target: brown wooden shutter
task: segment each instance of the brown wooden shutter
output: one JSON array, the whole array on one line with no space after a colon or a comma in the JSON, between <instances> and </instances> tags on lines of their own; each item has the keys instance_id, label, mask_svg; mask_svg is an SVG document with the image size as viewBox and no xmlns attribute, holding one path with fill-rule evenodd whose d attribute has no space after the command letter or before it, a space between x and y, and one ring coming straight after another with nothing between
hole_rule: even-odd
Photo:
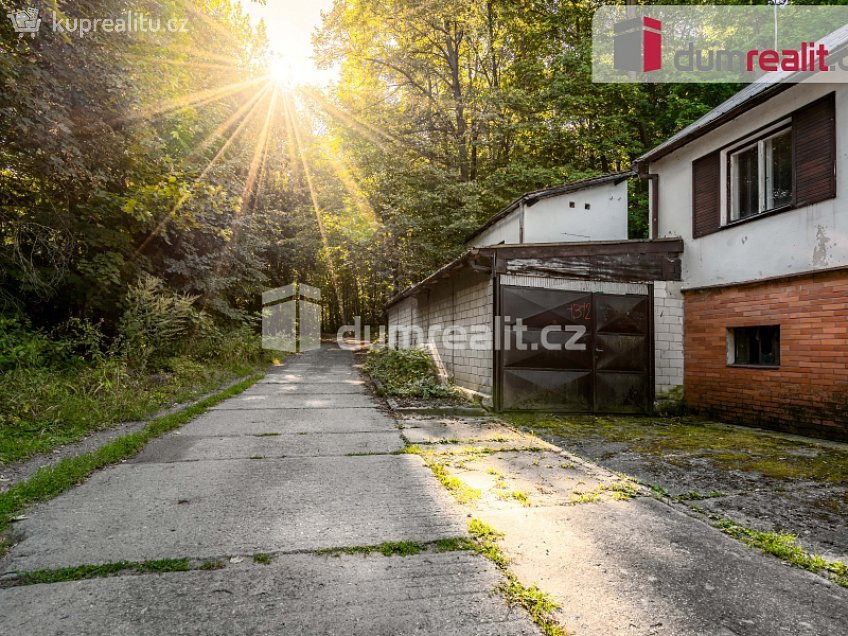
<instances>
[{"instance_id":1,"label":"brown wooden shutter","mask_svg":"<svg viewBox=\"0 0 848 636\"><path fill-rule=\"evenodd\" d=\"M793 145L795 172L795 206L801 206L836 197L835 163L836 157L835 137L836 137L834 92L793 113Z\"/></svg>"},{"instance_id":2,"label":"brown wooden shutter","mask_svg":"<svg viewBox=\"0 0 848 636\"><path fill-rule=\"evenodd\" d=\"M720 184L720 152L716 151L694 161L692 165L693 185L693 238L701 237L716 231L721 227Z\"/></svg>"}]
</instances>

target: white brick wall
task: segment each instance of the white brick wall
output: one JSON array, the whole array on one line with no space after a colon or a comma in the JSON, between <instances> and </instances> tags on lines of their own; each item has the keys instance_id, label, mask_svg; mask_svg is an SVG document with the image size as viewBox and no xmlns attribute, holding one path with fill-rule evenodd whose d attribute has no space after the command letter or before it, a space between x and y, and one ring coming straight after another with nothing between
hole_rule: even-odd
<instances>
[{"instance_id":1,"label":"white brick wall","mask_svg":"<svg viewBox=\"0 0 848 636\"><path fill-rule=\"evenodd\" d=\"M655 384L657 397L661 397L672 389L683 384L683 299L680 282L656 281L654 285L654 319L655 341Z\"/></svg>"},{"instance_id":2,"label":"white brick wall","mask_svg":"<svg viewBox=\"0 0 848 636\"><path fill-rule=\"evenodd\" d=\"M398 327L417 327L425 334L432 333L438 335L432 341L440 364L457 385L480 394L486 399L491 399L492 383L492 349L491 336L493 303L492 282L490 276L464 271L459 274L423 292L416 298L408 298L390 308L388 313L390 333ZM461 327L468 333L473 328L477 328L482 335L482 328L488 329L488 336L478 335L475 340L484 346L479 348L468 343L460 348L446 346L444 332L451 327ZM401 342L405 346L422 346L425 342Z\"/></svg>"},{"instance_id":3,"label":"white brick wall","mask_svg":"<svg viewBox=\"0 0 848 636\"><path fill-rule=\"evenodd\" d=\"M441 326L440 333L449 326L461 326L467 329L476 326L492 327L493 300L491 279L471 272L464 272L422 293L419 298L407 298L389 309L389 328L417 326L426 334L430 327ZM658 398L683 383L683 299L680 282L655 281L654 286L654 318L655 388ZM485 395L491 396L493 374L491 342L482 350L467 348L457 350L445 347L441 338L437 338L435 344L441 364L457 385ZM648 285L628 283L608 283L528 276L505 275L500 278L503 284L617 294L644 294L648 292ZM425 342L408 342L407 346L423 346Z\"/></svg>"}]
</instances>

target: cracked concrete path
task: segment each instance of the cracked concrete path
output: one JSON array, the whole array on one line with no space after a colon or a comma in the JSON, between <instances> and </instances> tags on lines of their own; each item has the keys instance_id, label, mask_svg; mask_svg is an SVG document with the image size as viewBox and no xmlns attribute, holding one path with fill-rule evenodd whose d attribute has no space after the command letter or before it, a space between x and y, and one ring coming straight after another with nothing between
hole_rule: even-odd
<instances>
[{"instance_id":1,"label":"cracked concrete path","mask_svg":"<svg viewBox=\"0 0 848 636\"><path fill-rule=\"evenodd\" d=\"M646 635L737 636L816 635L844 634L848 625L848 590L817 575L782 563L725 535L714 528L653 497L635 482L495 420L460 418L409 418L402 420L404 435L418 444L429 462L441 464L448 475L465 484L468 512L504 535L499 543L512 562L511 569L525 585L536 584L559 603L558 619L574 636Z\"/></svg>"},{"instance_id":2,"label":"cracked concrete path","mask_svg":"<svg viewBox=\"0 0 848 636\"><path fill-rule=\"evenodd\" d=\"M31 510L15 527L17 542L0 564L3 574L133 561L185 559L223 569L116 576L0 589L0 634L387 634L538 634L526 614L491 593L502 577L490 562L473 553L427 551L411 556L317 555L316 550L408 541L424 543L467 535L468 518L416 455L391 454L404 446L394 420L378 408L353 366L352 354L333 347L293 358L250 389L151 444L135 459L98 472L77 488Z\"/></svg>"}]
</instances>

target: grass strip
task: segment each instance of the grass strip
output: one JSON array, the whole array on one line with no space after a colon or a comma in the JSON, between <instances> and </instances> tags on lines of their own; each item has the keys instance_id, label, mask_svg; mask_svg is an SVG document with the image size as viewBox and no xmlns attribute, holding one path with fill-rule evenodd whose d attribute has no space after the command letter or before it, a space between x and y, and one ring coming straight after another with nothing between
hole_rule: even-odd
<instances>
[{"instance_id":1,"label":"grass strip","mask_svg":"<svg viewBox=\"0 0 848 636\"><path fill-rule=\"evenodd\" d=\"M497 543L504 535L476 518L469 521L469 532L474 537L475 551L491 561L503 574L506 580L496 588L497 592L503 595L509 605L522 607L527 611L533 621L546 636L567 636L567 632L556 619L553 612L559 607L552 597L534 585L528 587L522 584L508 566L510 562Z\"/></svg>"},{"instance_id":2,"label":"grass strip","mask_svg":"<svg viewBox=\"0 0 848 636\"><path fill-rule=\"evenodd\" d=\"M133 562L123 561L98 565L87 565L56 569L48 569L19 573L17 580L19 585L45 584L105 577L129 571L140 573L159 573L191 570L188 559L165 559L141 562Z\"/></svg>"},{"instance_id":3,"label":"grass strip","mask_svg":"<svg viewBox=\"0 0 848 636\"><path fill-rule=\"evenodd\" d=\"M755 530L741 525L728 519L723 519L713 525L726 534L750 546L760 550L765 554L769 554L797 567L819 574L826 573L839 585L848 588L848 563L836 560L829 560L816 554L808 552L799 544L796 536L788 533L767 532Z\"/></svg>"},{"instance_id":4,"label":"grass strip","mask_svg":"<svg viewBox=\"0 0 848 636\"><path fill-rule=\"evenodd\" d=\"M468 537L457 537L453 538L446 538L424 543L407 541L397 542L387 542L375 545L353 546L313 550L313 554L318 555L338 556L345 555L368 555L377 553L386 556L412 556L433 549L437 552L448 552L474 549L474 543Z\"/></svg>"},{"instance_id":5,"label":"grass strip","mask_svg":"<svg viewBox=\"0 0 848 636\"><path fill-rule=\"evenodd\" d=\"M114 440L89 453L65 459L54 465L41 468L30 477L0 495L0 533L4 532L19 514L30 506L53 498L84 481L96 470L132 457L143 449L145 445L154 439L177 428L216 405L250 387L263 376L257 374L179 412L157 418L139 432L125 435ZM7 543L0 543L0 557L3 552Z\"/></svg>"}]
</instances>

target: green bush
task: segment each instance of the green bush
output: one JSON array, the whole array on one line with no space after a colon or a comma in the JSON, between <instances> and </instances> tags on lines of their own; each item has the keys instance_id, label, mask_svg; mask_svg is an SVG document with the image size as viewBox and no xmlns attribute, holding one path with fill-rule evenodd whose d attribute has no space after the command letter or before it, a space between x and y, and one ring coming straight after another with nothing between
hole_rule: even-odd
<instances>
[{"instance_id":1,"label":"green bush","mask_svg":"<svg viewBox=\"0 0 848 636\"><path fill-rule=\"evenodd\" d=\"M111 343L97 325L74 319L53 330L49 335L32 329L24 319L0 317L0 463L19 460L80 439L92 431L123 421L142 419L163 406L190 399L236 377L254 372L264 361L260 337L246 324L224 331L199 312L184 311L184 298L167 300L167 294L157 285L141 285L130 293L131 299L122 326L126 331ZM179 314L173 323L166 315L169 306ZM161 334L152 333L156 324L165 327ZM129 342L143 346L142 350L129 348ZM150 300L151 293L166 301Z\"/></svg>"},{"instance_id":2,"label":"green bush","mask_svg":"<svg viewBox=\"0 0 848 636\"><path fill-rule=\"evenodd\" d=\"M140 279L136 284L130 287L125 298L125 310L117 326L122 346L129 361L135 366L145 369L151 362L155 363L177 352L176 342L189 335L195 325L199 325L205 322L206 318L192 306L198 297L173 293L166 289L161 281L154 277L149 276Z\"/></svg>"},{"instance_id":3,"label":"green bush","mask_svg":"<svg viewBox=\"0 0 848 636\"><path fill-rule=\"evenodd\" d=\"M460 397L455 388L441 384L436 374L435 366L426 352L418 349L395 349L384 348L371 350L367 355L364 367L367 372L382 383L385 391L388 395L403 397L437 398Z\"/></svg>"},{"instance_id":4,"label":"green bush","mask_svg":"<svg viewBox=\"0 0 848 636\"><path fill-rule=\"evenodd\" d=\"M10 317L0 316L0 372L42 366L53 361L60 352L53 342L43 333L33 330L26 321L18 317Z\"/></svg>"}]
</instances>

